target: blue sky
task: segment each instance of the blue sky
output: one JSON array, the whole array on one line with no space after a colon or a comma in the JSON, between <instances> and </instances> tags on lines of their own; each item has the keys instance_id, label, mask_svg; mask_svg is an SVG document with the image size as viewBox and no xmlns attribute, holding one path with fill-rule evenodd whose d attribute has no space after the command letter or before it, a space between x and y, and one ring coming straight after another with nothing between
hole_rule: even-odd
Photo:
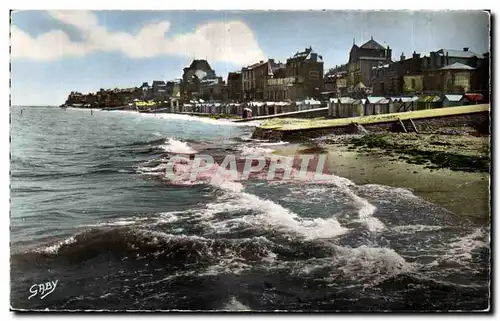
<instances>
[{"instance_id":1,"label":"blue sky","mask_svg":"<svg viewBox=\"0 0 500 321\"><path fill-rule=\"evenodd\" d=\"M389 45L393 50L393 60L397 60L403 51L408 57L413 51L422 52L443 48L456 49L467 47L472 51L483 53L489 49L489 15L483 12L453 11L316 11L312 12L274 11L75 11L48 12L42 11L23 11L13 13L11 31L11 93L12 105L51 104L57 105L63 103L68 93L73 90L85 92L106 88L138 86L144 81L167 80L181 77L183 68L195 57L208 59L217 74L226 78L228 71L238 70L244 65L268 58L284 61L296 52L310 46L324 56L325 69L346 62L354 39L359 46L372 37L383 45Z\"/></svg>"}]
</instances>

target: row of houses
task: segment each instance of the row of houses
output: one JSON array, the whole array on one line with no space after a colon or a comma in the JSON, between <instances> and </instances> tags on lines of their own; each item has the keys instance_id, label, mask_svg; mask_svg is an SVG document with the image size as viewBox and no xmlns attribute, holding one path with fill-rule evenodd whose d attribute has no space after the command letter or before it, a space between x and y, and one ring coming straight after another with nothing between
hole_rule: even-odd
<instances>
[{"instance_id":1,"label":"row of houses","mask_svg":"<svg viewBox=\"0 0 500 321\"><path fill-rule=\"evenodd\" d=\"M398 60L392 61L392 50L389 45L382 45L372 38L359 46L354 41L350 50L347 63L330 69L325 74L323 57L310 47L294 54L283 63L271 58L244 67L227 75L227 83L217 76L206 60L195 60L184 70L181 87L181 99L185 101L201 98L210 101L228 101L237 102L260 101L293 101L311 98L317 99L346 96L365 98L370 95L462 94L468 92L481 93L487 101L489 97L489 53L479 54L465 48L461 50L453 49L439 49L435 51L420 53L413 52L408 58L402 53Z\"/></svg>"},{"instance_id":2,"label":"row of houses","mask_svg":"<svg viewBox=\"0 0 500 321\"><path fill-rule=\"evenodd\" d=\"M461 50L449 49L440 49L435 51L413 54L407 57L402 53L397 61L392 60L392 50L389 45L382 45L372 38L358 46L354 40L345 64L329 69L325 74L323 56L309 47L292 55L283 63L271 58L253 63L227 75L227 82L214 71L206 59L193 59L190 65L183 69L182 78L169 81L154 80L151 85L147 82L138 87L119 89L110 89L85 95L73 91L69 96L67 102L96 106L110 107L127 104L134 99L187 103L193 100L200 100L223 103L261 101L261 102L300 101L310 99L328 99L348 96L357 99L365 99L369 96L383 96L437 94L463 94L469 92L481 93L485 100L489 102L490 74L489 53L480 54L465 48Z\"/></svg>"},{"instance_id":3,"label":"row of houses","mask_svg":"<svg viewBox=\"0 0 500 321\"><path fill-rule=\"evenodd\" d=\"M461 94L469 92L481 93L487 101L489 97L490 60L489 53L476 53L466 47L461 50L453 49L439 49L434 51L419 53L415 52L407 57L403 52L398 60L392 61L392 49L388 46L383 46L372 38L359 47L353 42L347 63L329 70L325 73L323 97L329 98L349 95L358 98L364 98L369 95L384 95Z\"/></svg>"},{"instance_id":4,"label":"row of houses","mask_svg":"<svg viewBox=\"0 0 500 321\"><path fill-rule=\"evenodd\" d=\"M457 94L427 95L407 97L392 97L370 96L364 99L358 99L350 97L330 98L328 105L328 116L336 118L342 118L363 116L394 113L437 108L450 107L483 103L485 99L482 94L472 93L468 93L461 95Z\"/></svg>"},{"instance_id":5,"label":"row of houses","mask_svg":"<svg viewBox=\"0 0 500 321\"><path fill-rule=\"evenodd\" d=\"M283 63L273 59L269 59L265 61L260 61L244 67L241 70L228 73L228 99L232 101L248 102L249 101L279 101L288 100L293 101L311 98L320 98L323 85L323 57L310 47L300 52L297 52Z\"/></svg>"},{"instance_id":6,"label":"row of houses","mask_svg":"<svg viewBox=\"0 0 500 321\"><path fill-rule=\"evenodd\" d=\"M388 44L382 45L372 38L359 46L354 39L345 64L332 68L325 73L323 57L310 47L291 56L283 63L271 58L253 63L227 75L227 83L217 75L206 60L194 60L184 70L180 88L180 99L185 102L194 99L222 102L277 101L294 101L312 98L316 99L349 96L361 99L371 95L462 94L468 92L480 92L488 101L489 95L489 53L479 54L465 48L461 50L451 49L443 49L419 54L415 52L407 58L403 52L398 60L392 61L392 50Z\"/></svg>"},{"instance_id":7,"label":"row of houses","mask_svg":"<svg viewBox=\"0 0 500 321\"><path fill-rule=\"evenodd\" d=\"M148 82L143 82L141 86L139 87L141 91L141 100L150 100L163 101L168 100L172 98L180 99L181 87L181 79L176 79L171 81L154 80L150 86Z\"/></svg>"},{"instance_id":8,"label":"row of houses","mask_svg":"<svg viewBox=\"0 0 500 321\"><path fill-rule=\"evenodd\" d=\"M65 106L85 107L100 108L125 106L132 102L136 99L140 99L142 94L140 88L136 87L129 87L131 88L113 89L105 89L101 88L98 92L84 94L79 92L73 91L69 94L64 104Z\"/></svg>"}]
</instances>

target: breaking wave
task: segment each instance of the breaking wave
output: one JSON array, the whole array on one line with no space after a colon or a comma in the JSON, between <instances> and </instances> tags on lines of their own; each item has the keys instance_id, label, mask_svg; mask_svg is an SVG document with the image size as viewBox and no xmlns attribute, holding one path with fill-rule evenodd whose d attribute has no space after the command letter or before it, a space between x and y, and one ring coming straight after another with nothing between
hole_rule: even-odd
<instances>
[{"instance_id":1,"label":"breaking wave","mask_svg":"<svg viewBox=\"0 0 500 321\"><path fill-rule=\"evenodd\" d=\"M161 148L165 151L170 153L183 154L193 154L197 152L192 148L185 142L180 141L173 138L169 138L165 144L161 145Z\"/></svg>"},{"instance_id":2,"label":"breaking wave","mask_svg":"<svg viewBox=\"0 0 500 321\"><path fill-rule=\"evenodd\" d=\"M249 261L256 260L261 260L265 257L276 255L272 251L275 244L263 237L257 237L237 239L213 239L191 235L177 235L140 228L113 227L111 228L94 228L74 235L62 241L35 249L30 253L44 256L83 261L99 255L107 255L121 259L127 258L138 260L150 257L160 260L165 260L177 265L189 262L194 263L204 261L209 261L215 264L223 257L232 258L241 258Z\"/></svg>"}]
</instances>

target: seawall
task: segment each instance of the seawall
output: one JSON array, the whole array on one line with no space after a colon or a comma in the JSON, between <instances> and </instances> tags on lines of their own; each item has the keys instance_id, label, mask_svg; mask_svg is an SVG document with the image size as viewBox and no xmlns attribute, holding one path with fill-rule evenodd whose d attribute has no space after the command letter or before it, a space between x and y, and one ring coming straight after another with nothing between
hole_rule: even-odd
<instances>
[{"instance_id":1,"label":"seawall","mask_svg":"<svg viewBox=\"0 0 500 321\"><path fill-rule=\"evenodd\" d=\"M431 113L426 117L424 114L413 114L414 118L411 117L413 112L407 112L404 118L396 114L390 114L378 115L378 119L370 115L368 120L364 117L358 117L332 120L338 122L329 126L327 122L316 126L309 124L309 127L301 126L288 128L279 126L274 128L258 127L253 134L253 138L274 141L284 141L295 142L306 141L312 138L335 134L341 135L357 133L359 129L354 123L360 124L369 132L402 132L403 130L398 119L412 119L416 127L419 132L431 132L448 127L470 127L474 128L481 133L490 133L490 119L489 108L484 108L485 104L476 106L466 106L474 108L462 109L463 113L456 113L461 111L459 110L442 109ZM407 125L408 121L404 123Z\"/></svg>"},{"instance_id":2,"label":"seawall","mask_svg":"<svg viewBox=\"0 0 500 321\"><path fill-rule=\"evenodd\" d=\"M250 118L236 120L236 122L245 122L257 120L261 120L277 118L307 118L328 117L328 107L322 107L320 108L310 109L306 110L291 112L276 114L263 116L259 116Z\"/></svg>"}]
</instances>

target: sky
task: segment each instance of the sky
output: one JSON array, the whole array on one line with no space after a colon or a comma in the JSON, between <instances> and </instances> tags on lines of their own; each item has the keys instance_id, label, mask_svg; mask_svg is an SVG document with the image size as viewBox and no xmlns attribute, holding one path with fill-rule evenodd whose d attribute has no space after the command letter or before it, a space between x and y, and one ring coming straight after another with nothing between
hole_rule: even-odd
<instances>
[{"instance_id":1,"label":"sky","mask_svg":"<svg viewBox=\"0 0 500 321\"><path fill-rule=\"evenodd\" d=\"M467 46L470 51L481 53L489 52L489 14L481 11L19 11L11 14L11 105L61 105L71 91L93 92L103 88L116 88L138 86L147 81L181 78L183 70L194 59L207 59L218 75L226 79L228 72L238 70L247 65L270 58L284 62L289 57L309 46L324 57L324 70L347 62L353 41L360 46L372 37L381 44L392 48L392 60L398 60L402 52L408 57L413 52L427 52L443 48L460 50Z\"/></svg>"}]
</instances>

